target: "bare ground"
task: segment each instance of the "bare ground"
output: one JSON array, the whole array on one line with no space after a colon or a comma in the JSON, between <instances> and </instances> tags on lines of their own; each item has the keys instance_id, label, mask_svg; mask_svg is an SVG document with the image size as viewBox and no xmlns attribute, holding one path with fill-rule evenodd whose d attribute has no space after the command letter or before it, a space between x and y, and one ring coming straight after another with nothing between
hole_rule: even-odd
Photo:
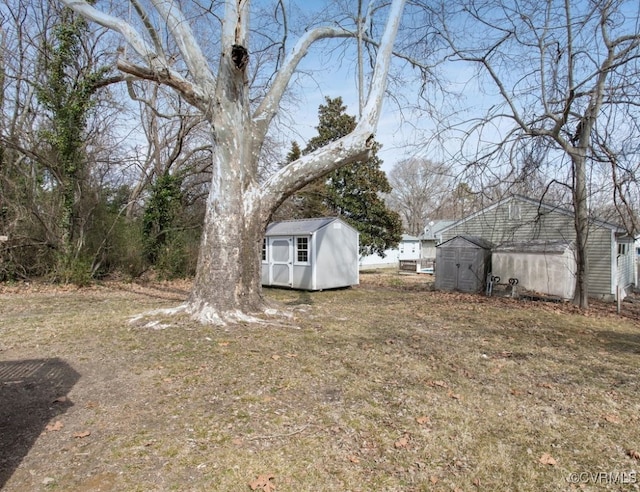
<instances>
[{"instance_id":1,"label":"bare ground","mask_svg":"<svg viewBox=\"0 0 640 492\"><path fill-rule=\"evenodd\" d=\"M640 463L640 308L626 303L620 316L612 305L596 303L586 316L569 305L431 291L429 276L366 274L357 288L314 293L271 289L266 295L294 312L293 320L274 320L268 325L238 325L222 329L198 325L183 316L134 318L143 311L175 306L187 296L189 282L135 284L107 283L83 289L53 287L37 284L0 287L0 486L9 491L65 490L72 491L233 491L238 490L317 491L363 491L638 490L635 473Z\"/></svg>"}]
</instances>

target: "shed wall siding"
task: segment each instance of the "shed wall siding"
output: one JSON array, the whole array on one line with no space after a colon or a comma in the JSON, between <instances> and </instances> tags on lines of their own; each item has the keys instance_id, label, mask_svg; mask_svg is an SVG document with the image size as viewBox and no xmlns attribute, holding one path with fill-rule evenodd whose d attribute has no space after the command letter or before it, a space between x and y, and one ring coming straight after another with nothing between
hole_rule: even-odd
<instances>
[{"instance_id":1,"label":"shed wall siding","mask_svg":"<svg viewBox=\"0 0 640 492\"><path fill-rule=\"evenodd\" d=\"M445 241L459 235L468 235L481 237L499 246L508 242L523 242L531 240L554 240L575 241L574 218L561 212L538 207L537 204L514 199L501 204L489 210L479 213L465 221L446 230L442 234ZM611 230L600 226L595 225L590 228L588 249L589 275L589 293L593 296L609 296L615 292L615 286L612 291L611 271L612 239Z\"/></svg>"},{"instance_id":2,"label":"shed wall siding","mask_svg":"<svg viewBox=\"0 0 640 492\"><path fill-rule=\"evenodd\" d=\"M335 222L320 230L316 234L316 264L315 268L316 280L315 288L319 290L352 285L357 285L359 281L359 271L358 267L359 257L357 232L344 224L338 223L341 227L335 227Z\"/></svg>"}]
</instances>

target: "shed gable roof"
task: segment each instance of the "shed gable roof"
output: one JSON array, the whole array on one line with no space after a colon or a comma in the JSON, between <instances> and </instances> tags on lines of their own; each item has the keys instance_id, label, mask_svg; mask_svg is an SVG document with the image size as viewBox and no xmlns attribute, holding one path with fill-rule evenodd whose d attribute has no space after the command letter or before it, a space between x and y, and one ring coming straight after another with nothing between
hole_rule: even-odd
<instances>
[{"instance_id":1,"label":"shed gable roof","mask_svg":"<svg viewBox=\"0 0 640 492\"><path fill-rule=\"evenodd\" d=\"M352 227L336 217L325 217L323 218L318 218L289 220L271 223L267 227L265 236L287 236L311 234L321 229L334 222L339 222L345 226L350 228Z\"/></svg>"},{"instance_id":2,"label":"shed gable roof","mask_svg":"<svg viewBox=\"0 0 640 492\"><path fill-rule=\"evenodd\" d=\"M493 243L480 237L475 236L463 235L458 235L448 240L443 242L436 246L436 248L440 248L447 245L447 244L457 240L462 239L474 245L484 249L491 250L493 247Z\"/></svg>"}]
</instances>

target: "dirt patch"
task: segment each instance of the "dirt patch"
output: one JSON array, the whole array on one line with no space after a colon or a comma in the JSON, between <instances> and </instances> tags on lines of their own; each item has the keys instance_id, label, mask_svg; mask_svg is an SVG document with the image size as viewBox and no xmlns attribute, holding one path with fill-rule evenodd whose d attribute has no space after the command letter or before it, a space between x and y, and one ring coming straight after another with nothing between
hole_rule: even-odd
<instances>
[{"instance_id":1,"label":"dirt patch","mask_svg":"<svg viewBox=\"0 0 640 492\"><path fill-rule=\"evenodd\" d=\"M587 490L633 488L634 484L588 482L597 473L617 473L618 482L637 469L640 444L639 416L640 326L636 318L615 315L615 306L596 305L586 316L572 306L433 291L427 275L364 274L359 287L316 293L268 289L265 295L293 312L293 319L274 319L270 325L237 325L221 329L199 325L182 316L154 316L131 321L143 311L175 306L188 296L190 282L134 284L110 283L79 289L37 285L4 286L0 295L0 407L2 484L7 491L77 490L251 490L249 484L275 485L277 491L393 490L568 490L576 474Z\"/></svg>"}]
</instances>

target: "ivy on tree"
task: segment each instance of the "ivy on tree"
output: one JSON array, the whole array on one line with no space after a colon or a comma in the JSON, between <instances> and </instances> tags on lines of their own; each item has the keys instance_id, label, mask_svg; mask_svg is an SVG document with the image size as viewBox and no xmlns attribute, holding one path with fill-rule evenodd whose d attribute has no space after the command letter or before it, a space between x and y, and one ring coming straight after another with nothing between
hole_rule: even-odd
<instances>
[{"instance_id":1,"label":"ivy on tree","mask_svg":"<svg viewBox=\"0 0 640 492\"><path fill-rule=\"evenodd\" d=\"M84 135L88 116L95 104L94 94L98 87L106 84L104 77L108 71L107 67L95 69L90 65L83 65L78 62L82 59L82 38L88 29L84 19L75 15L71 10L63 9L60 20L56 26L52 40L43 42L40 62L43 78L36 86L36 95L48 114L50 119L47 129L41 133L44 142L50 146L53 155L44 165L50 172L56 184L61 203L58 221L59 234L57 247L59 254L58 276L60 280L66 280L76 261L83 245L78 210L83 183L86 178L86 157L84 149Z\"/></svg>"},{"instance_id":2,"label":"ivy on tree","mask_svg":"<svg viewBox=\"0 0 640 492\"><path fill-rule=\"evenodd\" d=\"M180 178L165 172L158 177L151 189L151 193L144 212L143 221L143 230L144 250L147 261L154 265L161 255L162 248L169 244L175 227L176 218L181 207L182 195Z\"/></svg>"}]
</instances>

